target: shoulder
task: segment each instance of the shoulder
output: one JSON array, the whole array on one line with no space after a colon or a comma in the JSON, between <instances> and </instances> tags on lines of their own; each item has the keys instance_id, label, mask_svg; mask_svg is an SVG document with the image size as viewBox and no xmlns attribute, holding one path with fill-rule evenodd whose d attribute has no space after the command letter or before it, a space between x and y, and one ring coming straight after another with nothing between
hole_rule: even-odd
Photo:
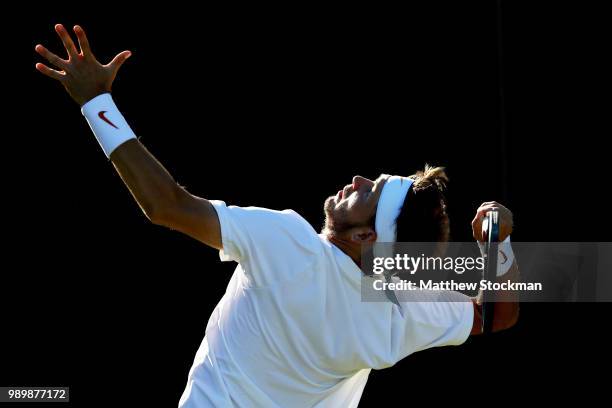
<instances>
[{"instance_id":1,"label":"shoulder","mask_svg":"<svg viewBox=\"0 0 612 408\"><path fill-rule=\"evenodd\" d=\"M321 245L318 235L310 223L293 209L277 210L253 206L243 207L232 205L228 206L222 201L213 200L211 202L218 214L222 229L228 233L232 232L262 242L268 242L273 245L278 245L280 249L287 249L287 245L294 245L310 252L319 251Z\"/></svg>"},{"instance_id":2,"label":"shoulder","mask_svg":"<svg viewBox=\"0 0 612 408\"><path fill-rule=\"evenodd\" d=\"M291 209L284 209L286 210L278 211L268 210L273 212L278 219L280 223L279 227L294 241L294 244L309 252L319 252L323 250L319 236L311 224L297 212Z\"/></svg>"}]
</instances>

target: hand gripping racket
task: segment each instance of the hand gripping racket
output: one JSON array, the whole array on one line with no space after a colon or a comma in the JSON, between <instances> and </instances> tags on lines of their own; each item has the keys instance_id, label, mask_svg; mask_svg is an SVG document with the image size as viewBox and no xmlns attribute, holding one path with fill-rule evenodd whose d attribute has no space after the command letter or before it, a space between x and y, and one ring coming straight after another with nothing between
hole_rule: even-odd
<instances>
[{"instance_id":1,"label":"hand gripping racket","mask_svg":"<svg viewBox=\"0 0 612 408\"><path fill-rule=\"evenodd\" d=\"M487 213L482 225L483 240L485 245L483 279L489 282L494 282L497 274L499 233L499 213L496 211L491 211ZM494 292L483 289L482 320L482 333L487 334L492 332L494 316Z\"/></svg>"}]
</instances>

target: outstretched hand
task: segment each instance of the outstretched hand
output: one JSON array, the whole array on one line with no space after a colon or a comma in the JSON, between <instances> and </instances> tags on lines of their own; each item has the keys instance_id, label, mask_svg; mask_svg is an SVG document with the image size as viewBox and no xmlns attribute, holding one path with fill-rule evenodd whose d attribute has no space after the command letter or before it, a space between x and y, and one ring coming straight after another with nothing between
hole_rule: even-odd
<instances>
[{"instance_id":1,"label":"outstretched hand","mask_svg":"<svg viewBox=\"0 0 612 408\"><path fill-rule=\"evenodd\" d=\"M35 51L58 69L53 69L42 63L36 63L36 69L43 74L60 82L65 88L71 97L81 106L98 95L111 91L112 84L120 67L131 55L131 51L124 51L116 55L110 63L103 65L97 60L91 51L89 42L83 29L78 25L74 27L80 49L79 53L69 33L61 24L57 24L55 28L68 54L68 59L63 59L56 55L40 44L36 45Z\"/></svg>"}]
</instances>

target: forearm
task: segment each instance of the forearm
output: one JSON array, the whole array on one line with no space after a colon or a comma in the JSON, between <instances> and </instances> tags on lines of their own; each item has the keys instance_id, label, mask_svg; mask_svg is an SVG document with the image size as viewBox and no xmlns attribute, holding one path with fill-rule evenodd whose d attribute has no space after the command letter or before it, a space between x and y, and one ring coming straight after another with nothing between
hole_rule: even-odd
<instances>
[{"instance_id":1,"label":"forearm","mask_svg":"<svg viewBox=\"0 0 612 408\"><path fill-rule=\"evenodd\" d=\"M500 290L492 292L492 296L494 300L493 322L492 331L496 332L510 328L517 322L519 314L519 291ZM501 283L512 282L510 283L520 282L520 271L515 260L510 269L504 274L496 278L496 283ZM473 298L477 323L474 324L474 328L471 334L481 334L481 328L480 323L482 320L482 289L477 297Z\"/></svg>"},{"instance_id":2,"label":"forearm","mask_svg":"<svg viewBox=\"0 0 612 408\"><path fill-rule=\"evenodd\" d=\"M191 195L177 183L170 174L136 138L134 133L114 104L110 95L106 94L89 102L82 109L97 139L131 193L145 214L153 223L180 231L214 248L220 249L222 245L220 235L220 226L216 212L212 205L208 200Z\"/></svg>"},{"instance_id":3,"label":"forearm","mask_svg":"<svg viewBox=\"0 0 612 408\"><path fill-rule=\"evenodd\" d=\"M111 161L122 179L146 216L153 222L161 225L173 208L177 208L180 201L187 192L179 186L170 174L156 158L135 138L127 141L114 150L110 156Z\"/></svg>"},{"instance_id":4,"label":"forearm","mask_svg":"<svg viewBox=\"0 0 612 408\"><path fill-rule=\"evenodd\" d=\"M517 291L505 290L493 291L493 296L495 301L494 305L493 332L504 330L513 326L518 319L519 309L519 292ZM512 283L516 283L520 282L520 275L518 266L516 260L507 273L497 278L495 282L504 283L508 282Z\"/></svg>"}]
</instances>

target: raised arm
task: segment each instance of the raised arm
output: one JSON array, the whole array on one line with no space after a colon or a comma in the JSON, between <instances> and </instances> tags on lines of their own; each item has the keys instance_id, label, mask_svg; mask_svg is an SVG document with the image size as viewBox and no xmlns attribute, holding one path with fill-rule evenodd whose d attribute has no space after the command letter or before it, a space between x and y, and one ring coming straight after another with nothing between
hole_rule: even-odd
<instances>
[{"instance_id":1,"label":"raised arm","mask_svg":"<svg viewBox=\"0 0 612 408\"><path fill-rule=\"evenodd\" d=\"M178 185L168 172L139 141L132 139L119 146L110 156L112 162L124 182L143 211L152 222L184 233L216 249L222 249L220 226L216 211L208 200L194 196Z\"/></svg>"},{"instance_id":2,"label":"raised arm","mask_svg":"<svg viewBox=\"0 0 612 408\"><path fill-rule=\"evenodd\" d=\"M122 179L146 216L154 223L180 231L216 249L222 248L219 220L215 210L208 200L194 196L178 185L169 173L137 139L130 137L118 140L114 134L111 145L105 143L97 133L96 135ZM91 50L84 30L78 26L74 27L80 48L79 52L70 35L62 25L58 24L55 28L68 54L68 59L63 59L39 44L34 49L58 70L40 63L36 63L36 69L43 74L60 82L72 98L82 107L95 98L111 92L112 84L120 67L131 54L128 50L121 52L108 64L104 65L97 61ZM116 129L121 126L108 119L105 110L96 113L99 119Z\"/></svg>"},{"instance_id":3,"label":"raised arm","mask_svg":"<svg viewBox=\"0 0 612 408\"><path fill-rule=\"evenodd\" d=\"M494 311L494 318L492 328L494 332L504 330L511 327L517 322L519 314L519 297L518 292L510 291L496 291L493 295L495 296ZM492 211L498 211L500 218L500 223L499 240L504 241L511 234L513 227L513 217L510 210L497 202L484 202L477 210L476 214L472 222L473 236L478 241L483 241L482 226L482 222L487 212ZM482 312L481 293L477 298L473 299L474 307L474 320L471 335L482 334ZM497 280L501 282L520 282L519 267L514 259L509 269L502 276L498 276Z\"/></svg>"}]
</instances>

